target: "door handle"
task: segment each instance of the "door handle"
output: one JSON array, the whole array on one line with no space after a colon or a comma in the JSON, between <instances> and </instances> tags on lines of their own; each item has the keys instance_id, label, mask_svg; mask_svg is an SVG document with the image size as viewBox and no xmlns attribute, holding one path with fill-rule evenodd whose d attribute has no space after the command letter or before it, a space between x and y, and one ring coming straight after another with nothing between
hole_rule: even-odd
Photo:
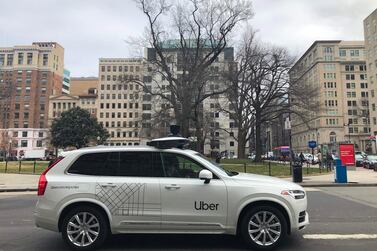
<instances>
[{"instance_id":1,"label":"door handle","mask_svg":"<svg viewBox=\"0 0 377 251\"><path fill-rule=\"evenodd\" d=\"M176 190L181 188L181 187L175 184L170 184L172 185L167 185L166 184L165 189L172 190Z\"/></svg>"},{"instance_id":2,"label":"door handle","mask_svg":"<svg viewBox=\"0 0 377 251\"><path fill-rule=\"evenodd\" d=\"M108 184L102 184L101 187L106 188L113 188L117 187L117 185L110 183Z\"/></svg>"}]
</instances>

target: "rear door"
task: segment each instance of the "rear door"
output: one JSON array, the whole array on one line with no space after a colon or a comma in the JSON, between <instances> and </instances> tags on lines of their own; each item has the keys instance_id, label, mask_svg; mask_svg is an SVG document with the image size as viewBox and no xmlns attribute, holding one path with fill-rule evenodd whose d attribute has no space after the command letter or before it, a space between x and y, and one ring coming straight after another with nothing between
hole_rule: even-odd
<instances>
[{"instance_id":1,"label":"rear door","mask_svg":"<svg viewBox=\"0 0 377 251\"><path fill-rule=\"evenodd\" d=\"M150 232L156 232L160 231L161 215L160 191L159 178L162 174L158 168L154 169L154 152L132 151L120 151L122 152L112 153L108 156L108 160L105 169L112 170L113 175L98 176L96 187L96 198L107 206L111 213L113 218L113 228L121 232L137 232L141 230L147 230Z\"/></svg>"}]
</instances>

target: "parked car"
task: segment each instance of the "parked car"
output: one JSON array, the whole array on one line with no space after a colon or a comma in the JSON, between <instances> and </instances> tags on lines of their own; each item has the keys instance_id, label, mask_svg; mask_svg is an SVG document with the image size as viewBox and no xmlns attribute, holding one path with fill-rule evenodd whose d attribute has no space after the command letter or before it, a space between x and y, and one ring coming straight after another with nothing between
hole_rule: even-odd
<instances>
[{"instance_id":1,"label":"parked car","mask_svg":"<svg viewBox=\"0 0 377 251\"><path fill-rule=\"evenodd\" d=\"M373 168L377 167L377 155L368 155L366 158L365 163L365 167L369 169L375 169Z\"/></svg>"},{"instance_id":2,"label":"parked car","mask_svg":"<svg viewBox=\"0 0 377 251\"><path fill-rule=\"evenodd\" d=\"M64 241L72 248L78 250L96 249L104 243L109 234L131 233L200 234L221 234L240 235L251 248L264 250L276 248L290 234L297 230L304 229L309 223L306 193L302 187L289 181L266 176L226 171L200 154L194 151L174 148L163 148L151 145L130 147L96 147L80 149L65 153L41 174L38 186L38 199L34 213L36 226L61 233Z\"/></svg>"},{"instance_id":3,"label":"parked car","mask_svg":"<svg viewBox=\"0 0 377 251\"><path fill-rule=\"evenodd\" d=\"M318 159L318 157L316 156L311 155L313 154L307 153L303 153L304 157L304 158L307 163L316 164L319 162Z\"/></svg>"},{"instance_id":4,"label":"parked car","mask_svg":"<svg viewBox=\"0 0 377 251\"><path fill-rule=\"evenodd\" d=\"M362 156L364 155L359 154L355 154L355 158L356 164L357 167L361 167L365 166L366 157Z\"/></svg>"},{"instance_id":5,"label":"parked car","mask_svg":"<svg viewBox=\"0 0 377 251\"><path fill-rule=\"evenodd\" d=\"M252 160L253 162L255 159L255 155L253 154L249 155L248 154L248 159Z\"/></svg>"}]
</instances>

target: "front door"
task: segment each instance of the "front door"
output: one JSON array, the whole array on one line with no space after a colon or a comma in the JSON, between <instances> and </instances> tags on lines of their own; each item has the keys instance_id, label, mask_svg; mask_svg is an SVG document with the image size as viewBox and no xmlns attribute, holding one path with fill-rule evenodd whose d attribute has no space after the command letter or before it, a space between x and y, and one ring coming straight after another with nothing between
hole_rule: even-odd
<instances>
[{"instance_id":1,"label":"front door","mask_svg":"<svg viewBox=\"0 0 377 251\"><path fill-rule=\"evenodd\" d=\"M223 232L226 224L227 216L227 193L225 185L223 181L215 176L207 185L197 177L201 169L205 169L201 164L186 156L173 153L161 153L165 173L165 177L161 179L160 185L161 189L162 213L162 223L161 227L162 231L193 232L203 233L210 232Z\"/></svg>"},{"instance_id":2,"label":"front door","mask_svg":"<svg viewBox=\"0 0 377 251\"><path fill-rule=\"evenodd\" d=\"M115 176L102 176L98 178L96 188L96 198L107 206L112 215L112 225L118 232L139 232L140 230L152 232L159 232L161 220L161 204L159 178L162 172L154 168L153 161L155 154L151 152L126 151L114 153L108 153L106 167L110 169L116 166L116 170L112 171Z\"/></svg>"}]
</instances>

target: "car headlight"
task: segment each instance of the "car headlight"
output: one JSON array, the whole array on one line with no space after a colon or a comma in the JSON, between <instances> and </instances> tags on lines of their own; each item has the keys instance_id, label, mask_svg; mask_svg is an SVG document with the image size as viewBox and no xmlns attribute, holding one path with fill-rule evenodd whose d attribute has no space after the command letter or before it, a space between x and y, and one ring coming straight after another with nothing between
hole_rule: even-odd
<instances>
[{"instance_id":1,"label":"car headlight","mask_svg":"<svg viewBox=\"0 0 377 251\"><path fill-rule=\"evenodd\" d=\"M299 190L283 190L281 193L282 195L286 195L290 196L295 199L301 199L305 198L305 191Z\"/></svg>"}]
</instances>

